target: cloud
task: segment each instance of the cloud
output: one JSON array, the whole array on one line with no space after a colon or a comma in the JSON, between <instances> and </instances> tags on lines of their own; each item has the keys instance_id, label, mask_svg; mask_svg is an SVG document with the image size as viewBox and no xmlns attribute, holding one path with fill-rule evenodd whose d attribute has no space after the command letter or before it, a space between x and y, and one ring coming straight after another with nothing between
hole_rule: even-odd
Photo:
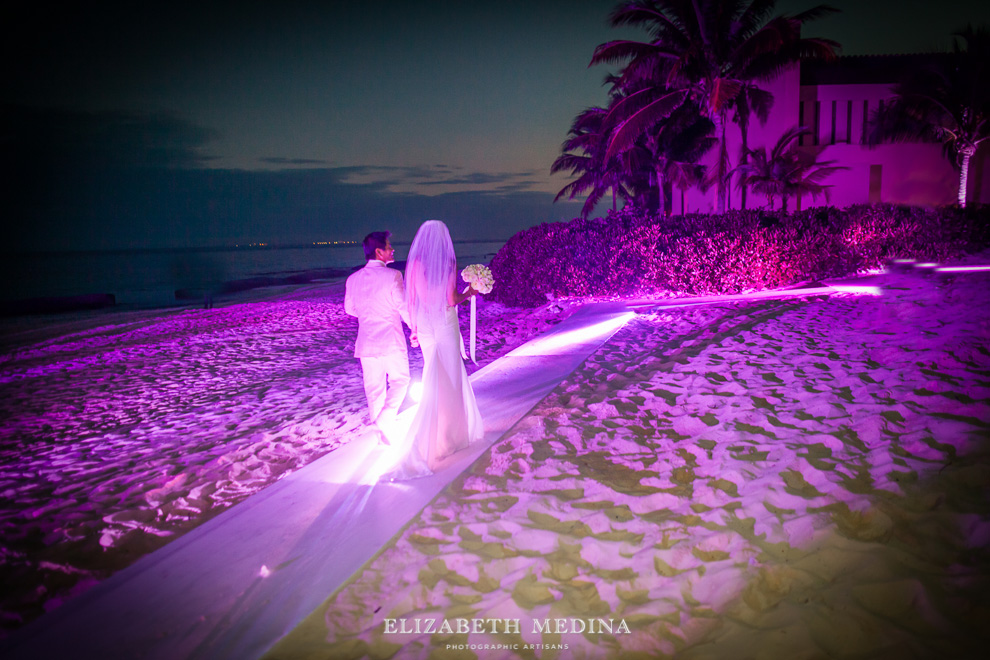
<instances>
[{"instance_id":1,"label":"cloud","mask_svg":"<svg viewBox=\"0 0 990 660\"><path fill-rule=\"evenodd\" d=\"M484 191L488 192L532 190L541 181L533 170L516 172L466 172L463 168L440 165L428 167L375 166L374 165L333 168L345 182L356 184L375 185L381 189L397 192L409 192L422 187L424 192L431 188L443 188L445 192L470 191Z\"/></svg>"},{"instance_id":2,"label":"cloud","mask_svg":"<svg viewBox=\"0 0 990 660\"><path fill-rule=\"evenodd\" d=\"M468 185L472 186L497 184L512 185L530 185L532 178L532 172L508 173L493 173L473 172L453 177L439 178L424 182L420 185Z\"/></svg>"},{"instance_id":3,"label":"cloud","mask_svg":"<svg viewBox=\"0 0 990 660\"><path fill-rule=\"evenodd\" d=\"M326 165L327 161L321 159L299 158L271 157L265 157L257 159L261 162L269 164L282 165Z\"/></svg>"},{"instance_id":4,"label":"cloud","mask_svg":"<svg viewBox=\"0 0 990 660\"><path fill-rule=\"evenodd\" d=\"M0 163L8 190L6 214L16 220L5 247L12 250L93 249L218 246L259 241L285 245L325 240L358 240L371 230L390 229L397 241L410 240L424 219L443 219L458 239L504 239L529 226L575 217L579 203L552 204L553 194L528 189L534 172L472 172L456 166L440 165L416 167L381 165L322 167L313 159L273 157L262 160L279 168L251 170L210 168L208 148L217 134L175 117L133 113L89 113L66 110L35 110L7 107L0 118Z\"/></svg>"},{"instance_id":5,"label":"cloud","mask_svg":"<svg viewBox=\"0 0 990 660\"><path fill-rule=\"evenodd\" d=\"M447 192L435 195L388 191L379 183L359 184L346 181L347 175L334 168L264 170L153 168L111 169L62 180L58 189L45 198L46 204L24 209L8 246L16 250L91 249L220 246L262 241L274 244L302 244L325 240L359 240L370 231L389 228L397 241L409 241L425 219L443 219L458 239L504 239L529 226L573 218L579 213L580 204L568 202L553 204L553 194L521 190Z\"/></svg>"}]
</instances>

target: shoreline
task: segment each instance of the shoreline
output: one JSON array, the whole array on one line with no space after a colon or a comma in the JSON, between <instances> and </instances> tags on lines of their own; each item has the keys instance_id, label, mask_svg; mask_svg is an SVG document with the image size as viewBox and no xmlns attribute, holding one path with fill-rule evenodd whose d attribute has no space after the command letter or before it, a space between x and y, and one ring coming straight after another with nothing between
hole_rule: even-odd
<instances>
[{"instance_id":1,"label":"shoreline","mask_svg":"<svg viewBox=\"0 0 990 660\"><path fill-rule=\"evenodd\" d=\"M266 248L168 249L14 253L0 267L2 277L14 283L0 295L0 318L14 315L58 312L118 305L145 309L197 303L209 304L209 299L232 295L245 290L263 287L295 285L346 276L365 263L360 243L343 245L270 246ZM472 254L463 255L459 262L462 266L472 263L490 261L504 241L457 241Z\"/></svg>"},{"instance_id":2,"label":"shoreline","mask_svg":"<svg viewBox=\"0 0 990 660\"><path fill-rule=\"evenodd\" d=\"M214 286L177 287L172 290L148 290L143 292L144 301L136 292L87 293L83 294L30 297L0 302L0 317L35 316L42 314L58 314L85 311L115 309L119 311L165 309L195 305L211 306L217 302L231 302L236 300L238 294L257 289L312 284L346 278L356 268L323 268L294 271L289 274L267 274L226 281ZM131 302L118 302L118 298L124 300L131 299ZM167 300L171 291L171 301Z\"/></svg>"}]
</instances>

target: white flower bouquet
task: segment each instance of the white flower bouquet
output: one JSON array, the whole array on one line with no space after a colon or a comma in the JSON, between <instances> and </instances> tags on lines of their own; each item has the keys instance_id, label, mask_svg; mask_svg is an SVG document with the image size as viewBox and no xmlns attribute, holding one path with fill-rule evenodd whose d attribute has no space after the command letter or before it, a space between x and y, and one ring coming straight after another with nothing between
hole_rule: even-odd
<instances>
[{"instance_id":1,"label":"white flower bouquet","mask_svg":"<svg viewBox=\"0 0 990 660\"><path fill-rule=\"evenodd\" d=\"M476 290L482 294L487 294L491 292L494 284L494 280L491 271L487 266L480 264L473 264L464 268L461 273L462 278Z\"/></svg>"},{"instance_id":2,"label":"white flower bouquet","mask_svg":"<svg viewBox=\"0 0 990 660\"><path fill-rule=\"evenodd\" d=\"M481 264L474 264L468 266L461 271L461 277L474 289L483 295L489 293L493 290L494 279L490 269L486 266ZM477 319L476 302L476 296L472 295L470 299L470 357L477 365L476 352Z\"/></svg>"}]
</instances>

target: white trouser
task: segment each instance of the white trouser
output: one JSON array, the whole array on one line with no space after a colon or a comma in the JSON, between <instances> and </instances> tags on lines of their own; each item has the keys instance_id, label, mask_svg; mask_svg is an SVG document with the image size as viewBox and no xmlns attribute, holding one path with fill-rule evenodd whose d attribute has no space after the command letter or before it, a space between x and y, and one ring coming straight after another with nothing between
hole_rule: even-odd
<instances>
[{"instance_id":1,"label":"white trouser","mask_svg":"<svg viewBox=\"0 0 990 660\"><path fill-rule=\"evenodd\" d=\"M365 357L360 358L362 366L364 386L368 402L371 420L381 428L389 426L396 418L399 408L404 400L410 383L410 375L407 355L400 351L383 356Z\"/></svg>"}]
</instances>

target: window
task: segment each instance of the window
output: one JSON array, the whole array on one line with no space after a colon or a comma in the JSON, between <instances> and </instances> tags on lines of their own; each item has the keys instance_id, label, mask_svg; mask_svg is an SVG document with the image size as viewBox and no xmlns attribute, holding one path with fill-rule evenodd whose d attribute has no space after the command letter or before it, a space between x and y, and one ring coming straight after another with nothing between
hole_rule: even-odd
<instances>
[{"instance_id":1,"label":"window","mask_svg":"<svg viewBox=\"0 0 990 660\"><path fill-rule=\"evenodd\" d=\"M881 202L882 165L878 164L870 165L869 186L869 204L876 204Z\"/></svg>"},{"instance_id":2,"label":"window","mask_svg":"<svg viewBox=\"0 0 990 660\"><path fill-rule=\"evenodd\" d=\"M829 144L833 146L836 142L837 109L837 101L833 100L831 104L831 122L830 139Z\"/></svg>"},{"instance_id":3,"label":"window","mask_svg":"<svg viewBox=\"0 0 990 660\"><path fill-rule=\"evenodd\" d=\"M799 101L799 124L802 126L807 126L806 115L806 103L803 101ZM806 146L806 141L807 135L801 134L798 141L799 146Z\"/></svg>"},{"instance_id":4,"label":"window","mask_svg":"<svg viewBox=\"0 0 990 660\"><path fill-rule=\"evenodd\" d=\"M849 100L847 103L846 126L845 142L848 144L852 144L852 127L853 101Z\"/></svg>"},{"instance_id":5,"label":"window","mask_svg":"<svg viewBox=\"0 0 990 660\"><path fill-rule=\"evenodd\" d=\"M868 100L863 100L863 113L862 130L860 138L860 144L867 144L868 126L869 110L868 106L869 104Z\"/></svg>"},{"instance_id":6,"label":"window","mask_svg":"<svg viewBox=\"0 0 990 660\"><path fill-rule=\"evenodd\" d=\"M821 102L816 100L814 110L813 133L813 145L818 146L820 138Z\"/></svg>"}]
</instances>

